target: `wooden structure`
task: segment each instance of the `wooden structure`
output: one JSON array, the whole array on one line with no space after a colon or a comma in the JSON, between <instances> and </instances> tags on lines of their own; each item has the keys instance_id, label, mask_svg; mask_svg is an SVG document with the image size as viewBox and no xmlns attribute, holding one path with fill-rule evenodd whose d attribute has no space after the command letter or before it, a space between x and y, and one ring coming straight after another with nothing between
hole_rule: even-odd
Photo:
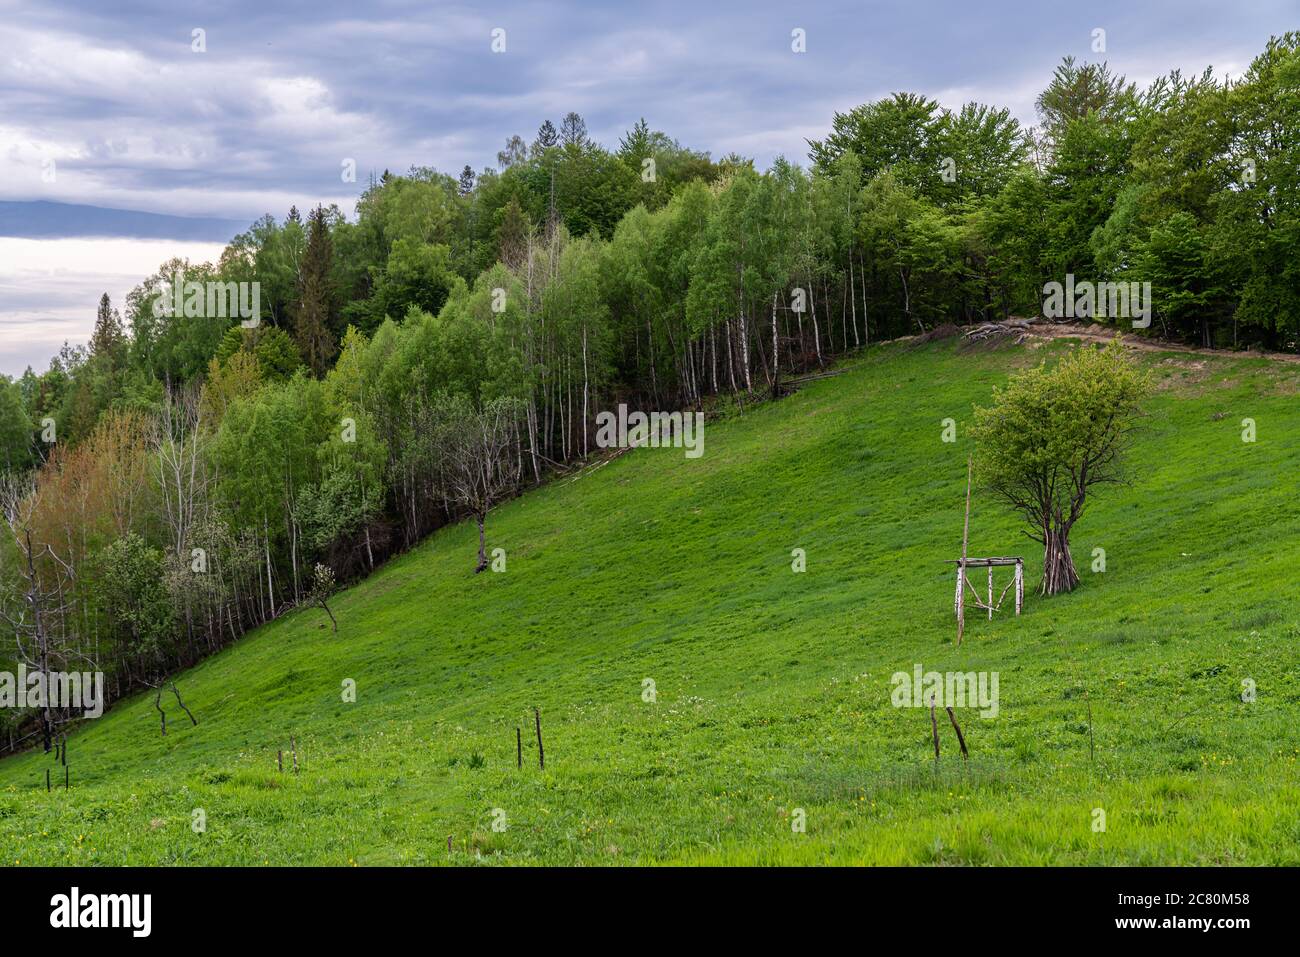
<instances>
[{"instance_id":1,"label":"wooden structure","mask_svg":"<svg viewBox=\"0 0 1300 957\"><path fill-rule=\"evenodd\" d=\"M1000 608L1008 592L1014 586L1015 614L1020 615L1023 606L1024 584L1024 560L1020 557L991 557L987 558L964 558L956 561L957 568L955 598L955 610L959 623L964 622L965 592L963 584L971 591L975 608L987 609L989 619L993 618L993 613ZM987 567L987 601L983 600L966 573L967 568ZM994 602L994 567L1013 567L1014 571L1013 579L1008 583Z\"/></svg>"},{"instance_id":2,"label":"wooden structure","mask_svg":"<svg viewBox=\"0 0 1300 957\"><path fill-rule=\"evenodd\" d=\"M964 631L965 591L963 584L970 589L974 598L975 607L988 609L988 619L992 619L994 611L999 609L1009 589L1014 585L1015 591L1015 614L1020 615L1023 604L1023 557L967 558L968 544L973 460L968 459L968 477L961 557L955 563L957 567L955 595L955 609L958 625L956 643L960 646ZM966 569L972 567L986 567L988 571L988 602L983 601L966 573ZM993 567L1014 566L1014 576L994 602L994 586Z\"/></svg>"}]
</instances>

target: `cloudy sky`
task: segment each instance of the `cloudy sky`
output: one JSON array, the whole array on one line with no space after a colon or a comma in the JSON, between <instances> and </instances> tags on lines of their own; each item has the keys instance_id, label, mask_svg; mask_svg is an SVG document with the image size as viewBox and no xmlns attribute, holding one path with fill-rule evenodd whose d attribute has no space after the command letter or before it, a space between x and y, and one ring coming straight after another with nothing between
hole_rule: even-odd
<instances>
[{"instance_id":1,"label":"cloudy sky","mask_svg":"<svg viewBox=\"0 0 1300 957\"><path fill-rule=\"evenodd\" d=\"M540 122L576 109L597 139L611 145L639 117L690 146L719 156L735 150L766 165L779 154L803 162L806 138L825 135L832 113L904 88L926 93L953 107L970 98L1007 106L1024 122L1033 123L1033 100L1063 55L1106 60L1139 83L1175 68L1240 74L1271 35L1300 27L1298 0L1183 0L1166 3L967 0L548 3L352 2L243 2L0 0L0 354L0 374L44 367L62 341L88 339L99 293L107 290L115 302L168 257L210 260L237 229L261 215L332 201L349 213L369 173L427 164L450 172L489 165L510 133L531 139ZM189 219L106 215L49 207L48 203L81 204ZM806 31L806 53L791 52L791 31ZM1091 51L1097 28L1105 30L1105 54ZM492 51L494 30L504 30L505 52ZM356 162L356 183L343 182L346 161Z\"/></svg>"}]
</instances>

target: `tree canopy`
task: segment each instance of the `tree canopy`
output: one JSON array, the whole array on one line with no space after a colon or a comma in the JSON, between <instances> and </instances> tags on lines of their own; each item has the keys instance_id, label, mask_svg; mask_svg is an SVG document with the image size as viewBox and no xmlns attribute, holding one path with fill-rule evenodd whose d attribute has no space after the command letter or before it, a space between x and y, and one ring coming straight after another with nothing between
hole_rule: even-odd
<instances>
[{"instance_id":1,"label":"tree canopy","mask_svg":"<svg viewBox=\"0 0 1300 957\"><path fill-rule=\"evenodd\" d=\"M1080 347L1051 367L1044 363L1013 376L1004 388L995 387L992 405L975 411L976 461L981 482L1023 517L1029 536L1045 547L1043 594L1072 590L1079 581L1069 550L1069 533L1083 514L1094 487L1124 481L1124 459L1139 420L1141 403L1149 388L1146 375L1125 352L1118 337L1105 348Z\"/></svg>"}]
</instances>

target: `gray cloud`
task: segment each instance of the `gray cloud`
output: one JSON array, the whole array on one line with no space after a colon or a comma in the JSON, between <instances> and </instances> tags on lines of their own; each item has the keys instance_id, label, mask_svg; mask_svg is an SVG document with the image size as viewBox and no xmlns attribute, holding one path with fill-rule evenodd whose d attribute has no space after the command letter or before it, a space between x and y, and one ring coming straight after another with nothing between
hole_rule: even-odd
<instances>
[{"instance_id":1,"label":"gray cloud","mask_svg":"<svg viewBox=\"0 0 1300 957\"><path fill-rule=\"evenodd\" d=\"M805 138L825 130L832 112L905 87L949 99L982 98L1006 105L1031 122L1033 98L1062 54L1090 57L1091 29L1106 28L1110 62L1141 81L1173 67L1243 69L1271 34L1292 26L1286 3L1269 1L1233 6L1197 0L1164 7L1106 0L1087 6L1022 2L850 3L627 3L583 8L576 4L432 4L424 2L273 4L240 2L188 12L171 3L121 2L109 12L98 4L21 0L0 31L0 95L7 106L0 123L1 198L64 200L169 213L245 218L324 200L350 208L368 172L426 164L450 171L489 164L508 134L531 136L540 122L576 108L597 137L611 143L640 116L691 146L721 154L735 149L766 164L779 153L802 162ZM357 160L361 183L345 184L338 175L344 158ZM507 30L507 53L493 55L488 44L494 26ZM807 54L790 53L790 30L807 31ZM40 181L40 160L57 162L56 183ZM191 30L206 30L206 53L191 52Z\"/></svg>"}]
</instances>

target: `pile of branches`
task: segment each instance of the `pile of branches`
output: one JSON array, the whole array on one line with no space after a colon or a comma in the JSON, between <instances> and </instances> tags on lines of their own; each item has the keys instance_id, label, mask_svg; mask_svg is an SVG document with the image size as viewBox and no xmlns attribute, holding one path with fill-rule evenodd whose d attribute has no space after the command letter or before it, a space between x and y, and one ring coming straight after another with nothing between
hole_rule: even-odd
<instances>
[{"instance_id":1,"label":"pile of branches","mask_svg":"<svg viewBox=\"0 0 1300 957\"><path fill-rule=\"evenodd\" d=\"M963 345L968 348L992 348L1005 344L1021 344L1029 337L1033 320L1013 317L1000 322L988 322L967 328L963 334Z\"/></svg>"}]
</instances>

